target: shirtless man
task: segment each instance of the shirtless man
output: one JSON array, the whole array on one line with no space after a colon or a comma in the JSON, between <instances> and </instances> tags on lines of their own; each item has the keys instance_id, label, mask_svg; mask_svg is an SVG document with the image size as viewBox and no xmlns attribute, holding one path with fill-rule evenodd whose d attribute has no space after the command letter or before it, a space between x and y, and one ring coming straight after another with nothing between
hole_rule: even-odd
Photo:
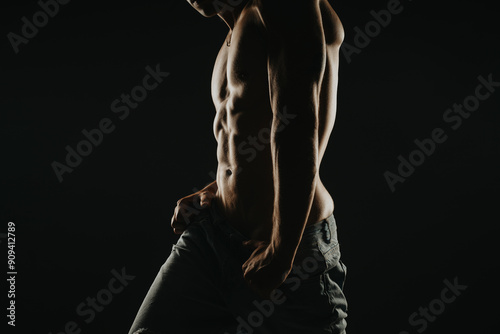
<instances>
[{"instance_id":1,"label":"shirtless man","mask_svg":"<svg viewBox=\"0 0 500 334\"><path fill-rule=\"evenodd\" d=\"M339 49L343 39L343 29L339 19L327 0L188 0L191 6L205 17L219 16L229 27L229 32L218 54L213 71L211 90L216 112L213 128L218 145L217 151L218 165L216 180L200 191L179 200L172 219L173 232L182 235L154 282L129 333L345 333L347 304L342 292L346 267L341 261L333 213L334 203L319 177L319 170L335 120L339 56Z\"/></svg>"}]
</instances>

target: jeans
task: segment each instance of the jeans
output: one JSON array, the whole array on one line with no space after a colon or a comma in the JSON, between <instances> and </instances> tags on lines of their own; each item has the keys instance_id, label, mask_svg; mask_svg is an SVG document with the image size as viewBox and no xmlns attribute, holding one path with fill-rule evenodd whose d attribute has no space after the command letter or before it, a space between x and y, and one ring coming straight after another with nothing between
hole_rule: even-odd
<instances>
[{"instance_id":1,"label":"jeans","mask_svg":"<svg viewBox=\"0 0 500 334\"><path fill-rule=\"evenodd\" d=\"M249 239L229 225L213 204L207 213L191 223L173 247L170 255L158 273L138 312L129 334L206 333L224 334L315 333L345 334L347 311L347 304L343 291L347 268L340 260L340 252L335 221L333 214L326 219L306 227L296 254L292 270L284 283L273 292L270 299L263 299L250 289L243 278L242 265L252 253L243 247L241 243Z\"/></svg>"}]
</instances>

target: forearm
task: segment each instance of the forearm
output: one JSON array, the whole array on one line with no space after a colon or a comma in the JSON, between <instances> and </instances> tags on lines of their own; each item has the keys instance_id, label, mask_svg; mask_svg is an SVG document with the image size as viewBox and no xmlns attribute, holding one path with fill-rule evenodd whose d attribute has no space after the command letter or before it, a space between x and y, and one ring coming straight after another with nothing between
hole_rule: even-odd
<instances>
[{"instance_id":1,"label":"forearm","mask_svg":"<svg viewBox=\"0 0 500 334\"><path fill-rule=\"evenodd\" d=\"M311 208L316 188L318 169L318 156L317 133L314 126L309 127L302 122L299 129L291 129L274 142L274 167L275 199L273 217L273 233L271 242L276 252L282 255L285 259L292 260L300 242Z\"/></svg>"}]
</instances>

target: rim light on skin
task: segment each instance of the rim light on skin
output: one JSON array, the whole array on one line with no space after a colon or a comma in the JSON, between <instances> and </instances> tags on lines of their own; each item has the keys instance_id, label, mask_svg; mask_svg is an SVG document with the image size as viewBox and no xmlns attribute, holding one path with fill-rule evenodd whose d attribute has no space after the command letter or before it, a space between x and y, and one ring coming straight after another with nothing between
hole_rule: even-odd
<instances>
[{"instance_id":1,"label":"rim light on skin","mask_svg":"<svg viewBox=\"0 0 500 334\"><path fill-rule=\"evenodd\" d=\"M220 17L228 26L231 32L240 14L243 9L251 0L235 0L231 1L223 0L187 0L188 3L202 15L206 17L212 17L216 15ZM217 12L216 8L220 8L221 12Z\"/></svg>"}]
</instances>

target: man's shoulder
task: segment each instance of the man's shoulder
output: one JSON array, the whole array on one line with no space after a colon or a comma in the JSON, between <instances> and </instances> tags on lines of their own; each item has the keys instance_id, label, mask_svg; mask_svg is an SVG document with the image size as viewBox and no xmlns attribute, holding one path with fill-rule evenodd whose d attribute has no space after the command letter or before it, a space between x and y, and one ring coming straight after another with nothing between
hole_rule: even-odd
<instances>
[{"instance_id":1,"label":"man's shoulder","mask_svg":"<svg viewBox=\"0 0 500 334\"><path fill-rule=\"evenodd\" d=\"M303 11L313 11L319 7L321 0L250 0L252 3L252 7L256 9L262 17L263 19L278 20L291 20L295 19L300 15L307 14Z\"/></svg>"},{"instance_id":2,"label":"man's shoulder","mask_svg":"<svg viewBox=\"0 0 500 334\"><path fill-rule=\"evenodd\" d=\"M326 19L333 19L336 15L327 0L250 0L252 9L259 17L266 27L298 27L306 25L317 25Z\"/></svg>"},{"instance_id":3,"label":"man's shoulder","mask_svg":"<svg viewBox=\"0 0 500 334\"><path fill-rule=\"evenodd\" d=\"M291 10L296 7L313 6L317 6L324 0L249 0L253 2L253 5L260 7L258 8L270 9Z\"/></svg>"},{"instance_id":4,"label":"man's shoulder","mask_svg":"<svg viewBox=\"0 0 500 334\"><path fill-rule=\"evenodd\" d=\"M342 24L339 18L327 0L250 0L252 9L262 26L266 28L267 32L278 31L284 32L289 31L293 31L308 30L308 28L328 30L326 44L340 45L343 40L344 32Z\"/></svg>"}]
</instances>

